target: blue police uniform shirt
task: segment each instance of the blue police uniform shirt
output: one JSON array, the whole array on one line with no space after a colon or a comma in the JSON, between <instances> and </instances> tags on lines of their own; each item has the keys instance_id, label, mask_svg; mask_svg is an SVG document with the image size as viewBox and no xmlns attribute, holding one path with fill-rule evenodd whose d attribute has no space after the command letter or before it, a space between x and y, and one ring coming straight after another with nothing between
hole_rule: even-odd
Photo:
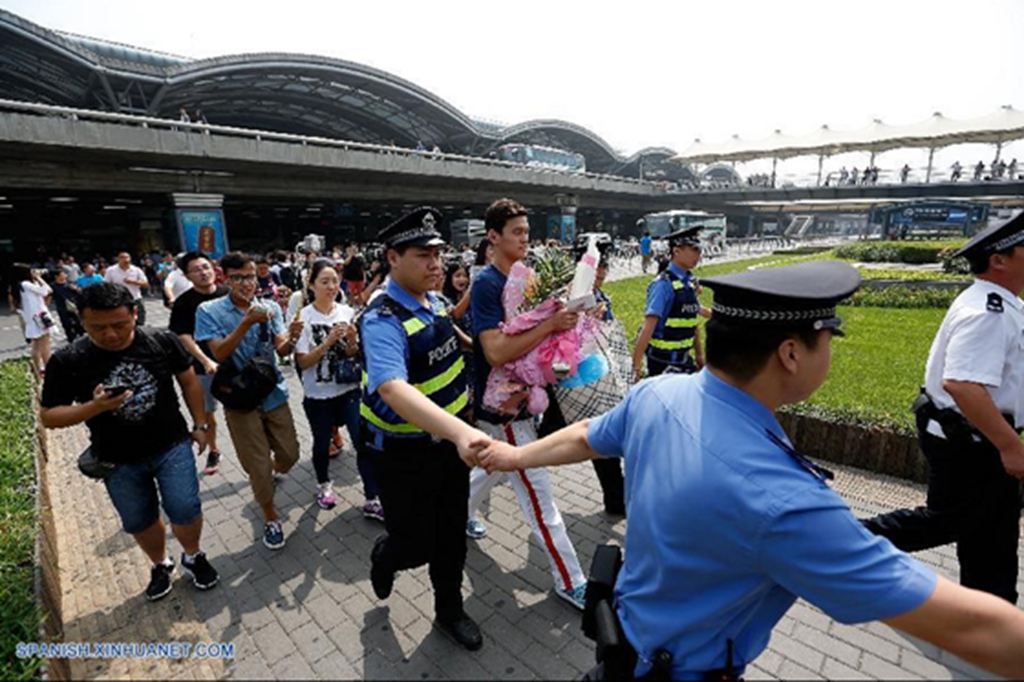
<instances>
[{"instance_id":1,"label":"blue police uniform shirt","mask_svg":"<svg viewBox=\"0 0 1024 682\"><path fill-rule=\"evenodd\" d=\"M91 275L83 275L76 280L75 284L80 290L92 285L104 282L104 278L95 273Z\"/></svg>"},{"instance_id":2,"label":"blue police uniform shirt","mask_svg":"<svg viewBox=\"0 0 1024 682\"><path fill-rule=\"evenodd\" d=\"M202 303L197 310L194 339L198 342L225 338L231 334L247 313L234 304L230 295ZM250 359L262 351L272 357L275 353L272 339L284 331L283 315L279 306L275 304L267 306L271 313L268 328L270 338L265 347L260 343L260 324L253 325L242 339L230 359L240 369ZM286 382L279 368L276 368L277 384L258 409L264 412L269 412L287 403L288 398Z\"/></svg>"},{"instance_id":3,"label":"blue police uniform shirt","mask_svg":"<svg viewBox=\"0 0 1024 682\"><path fill-rule=\"evenodd\" d=\"M675 294L671 281L663 278L659 275L648 287L646 304L644 316L656 315L659 319L654 332L659 335L664 328L671 309ZM684 281L693 281L692 273L681 268L674 263L670 263L667 269Z\"/></svg>"},{"instance_id":4,"label":"blue police uniform shirt","mask_svg":"<svg viewBox=\"0 0 1024 682\"><path fill-rule=\"evenodd\" d=\"M625 539L625 563L616 584L616 607L626 634L640 656L636 674L646 674L654 651L664 648L673 655L672 679L699 679L702 673L726 666L727 639L734 641L734 663L741 671L766 648L772 629L799 596L840 622L851 623L890 618L914 610L929 598L938 580L933 572L861 526L841 497L772 440L769 431L789 446L788 439L769 408L706 370L692 376L668 375L640 382L617 407L588 423L588 443L598 454L624 458L629 529Z\"/></svg>"},{"instance_id":5,"label":"blue police uniform shirt","mask_svg":"<svg viewBox=\"0 0 1024 682\"><path fill-rule=\"evenodd\" d=\"M648 236L645 236L640 239L640 249L641 255L646 256L652 255L652 238Z\"/></svg>"},{"instance_id":6,"label":"blue police uniform shirt","mask_svg":"<svg viewBox=\"0 0 1024 682\"><path fill-rule=\"evenodd\" d=\"M484 268L474 280L470 293L470 310L473 325L474 357L474 413L478 418L492 416L491 421L507 421L507 417L495 415L483 406L483 398L491 369L479 340L481 333L495 329L499 329L505 318L504 308L502 304L502 294L508 277L492 264Z\"/></svg>"},{"instance_id":7,"label":"blue police uniform shirt","mask_svg":"<svg viewBox=\"0 0 1024 682\"><path fill-rule=\"evenodd\" d=\"M361 341L364 347L373 351L366 353L367 393L375 393L382 384L392 380L408 380L409 348L407 333L396 315L380 315L380 307L366 310L361 321ZM384 292L393 300L410 312L418 319L428 325L432 325L444 305L443 301L432 292L427 292L429 307L421 303L391 278Z\"/></svg>"}]
</instances>

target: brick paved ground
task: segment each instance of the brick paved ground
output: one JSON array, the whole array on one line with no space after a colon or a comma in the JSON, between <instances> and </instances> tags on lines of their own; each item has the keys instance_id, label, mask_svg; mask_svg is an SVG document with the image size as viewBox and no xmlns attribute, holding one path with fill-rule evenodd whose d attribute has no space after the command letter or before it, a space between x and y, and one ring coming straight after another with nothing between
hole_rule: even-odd
<instances>
[{"instance_id":1,"label":"brick paved ground","mask_svg":"<svg viewBox=\"0 0 1024 682\"><path fill-rule=\"evenodd\" d=\"M485 516L491 532L483 541L470 543L464 589L467 611L480 623L485 635L485 647L475 654L463 651L431 629L432 600L425 568L402 573L388 602L376 601L368 580L368 551L383 527L362 518L359 509L363 501L351 449L331 464L340 500L337 509L325 512L314 507L309 431L298 400L301 390L291 370L287 371L304 457L278 489L277 501L285 521L287 547L274 553L260 545L261 521L227 436L220 438L226 458L219 474L201 480L206 525L203 546L223 577L219 587L201 594L179 576L171 595L155 605L140 596L149 577L147 562L130 538L119 531L116 516L102 486L78 475L73 462L86 437L82 428L50 433L53 497L60 544L67 641L229 641L237 647L234 661L97 661L73 663L75 678L322 678L440 678L561 679L578 677L593 664L592 644L579 633L579 613L553 595L545 555L531 538L509 487L497 487ZM851 627L839 624L800 601L777 626L769 648L748 671L748 678L975 679L985 674L949 655L878 624ZM552 471L560 507L585 567L598 543L621 542L626 523L613 523L602 514L597 480L587 464ZM854 470L840 469L835 485L859 515L922 502L922 487ZM920 554L919 558L950 578L958 576L955 552L948 547ZM150 305L150 321L160 325L167 317L158 305ZM181 551L172 538L170 546L175 555Z\"/></svg>"}]
</instances>

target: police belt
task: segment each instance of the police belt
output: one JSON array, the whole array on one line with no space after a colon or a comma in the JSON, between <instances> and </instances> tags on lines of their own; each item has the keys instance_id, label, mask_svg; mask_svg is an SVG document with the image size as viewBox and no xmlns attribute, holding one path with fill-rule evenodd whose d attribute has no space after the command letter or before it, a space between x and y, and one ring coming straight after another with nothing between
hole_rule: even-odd
<instances>
[{"instance_id":1,"label":"police belt","mask_svg":"<svg viewBox=\"0 0 1024 682\"><path fill-rule=\"evenodd\" d=\"M960 412L952 408L938 408L933 399L922 385L918 396L911 408L914 413L926 422L933 421L939 424L947 440L952 442L956 441L974 444L981 442L991 444L989 440ZM1022 434L1022 429L1016 427L1013 415L1002 413L1003 418L1018 434Z\"/></svg>"},{"instance_id":2,"label":"police belt","mask_svg":"<svg viewBox=\"0 0 1024 682\"><path fill-rule=\"evenodd\" d=\"M614 586L623 562L621 548L610 545L598 546L594 556L588 581L582 623L584 635L596 642L595 654L597 663L603 664L604 680L637 680L645 682L662 682L672 680L672 654L664 649L658 649L654 652L651 671L638 678L634 675L639 656L626 637L614 606ZM711 681L728 682L742 679L737 675L732 662L732 640L728 640L727 667L705 672L703 679Z\"/></svg>"}]
</instances>

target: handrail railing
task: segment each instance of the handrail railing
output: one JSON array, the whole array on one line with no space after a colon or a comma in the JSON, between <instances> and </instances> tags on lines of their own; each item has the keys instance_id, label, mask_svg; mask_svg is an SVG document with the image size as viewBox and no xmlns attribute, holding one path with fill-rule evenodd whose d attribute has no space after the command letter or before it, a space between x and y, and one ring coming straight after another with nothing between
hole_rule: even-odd
<instances>
[{"instance_id":1,"label":"handrail railing","mask_svg":"<svg viewBox=\"0 0 1024 682\"><path fill-rule=\"evenodd\" d=\"M188 122L180 120L35 103L4 99L0 99L0 112L24 113L45 116L58 116L74 120L129 125L155 129L177 131L192 131L212 135L220 135L254 140L258 142L268 141L368 152L501 168L539 174L555 174L567 177L583 177L591 179L611 181L656 189L659 183L622 176L589 172L573 172L556 169L530 167L513 162L495 159L361 142L215 124Z\"/></svg>"}]
</instances>

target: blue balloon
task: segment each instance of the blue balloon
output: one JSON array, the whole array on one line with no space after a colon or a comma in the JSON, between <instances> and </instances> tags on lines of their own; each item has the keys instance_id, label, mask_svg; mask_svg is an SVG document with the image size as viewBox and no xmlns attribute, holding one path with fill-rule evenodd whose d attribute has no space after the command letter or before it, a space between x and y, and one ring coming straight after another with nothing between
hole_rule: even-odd
<instances>
[{"instance_id":1,"label":"blue balloon","mask_svg":"<svg viewBox=\"0 0 1024 682\"><path fill-rule=\"evenodd\" d=\"M606 375L610 370L610 366L606 358L601 354L594 354L586 357L581 361L577 367L577 372L558 383L558 387L568 389L576 388L594 383Z\"/></svg>"}]
</instances>

